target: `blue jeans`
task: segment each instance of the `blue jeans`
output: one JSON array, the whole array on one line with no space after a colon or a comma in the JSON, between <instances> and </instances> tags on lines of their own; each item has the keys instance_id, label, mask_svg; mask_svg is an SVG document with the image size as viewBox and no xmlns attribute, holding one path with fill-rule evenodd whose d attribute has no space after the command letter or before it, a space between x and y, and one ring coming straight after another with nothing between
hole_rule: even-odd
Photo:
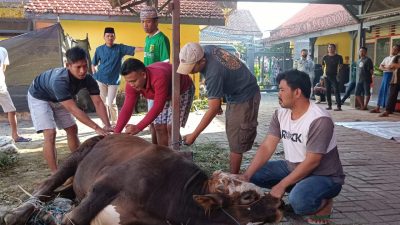
<instances>
[{"instance_id":1,"label":"blue jeans","mask_svg":"<svg viewBox=\"0 0 400 225\"><path fill-rule=\"evenodd\" d=\"M290 204L294 210L295 213L299 215L308 215L317 212L321 205L323 199L331 199L335 197L340 193L343 184L335 183L331 177L325 176L318 176L312 175L301 180L297 183L286 190L289 194L288 199ZM278 183L284 178L290 174L290 172L285 161L283 160L279 160L275 161L269 161L252 176L249 181L261 187L267 188L271 188Z\"/></svg>"}]
</instances>

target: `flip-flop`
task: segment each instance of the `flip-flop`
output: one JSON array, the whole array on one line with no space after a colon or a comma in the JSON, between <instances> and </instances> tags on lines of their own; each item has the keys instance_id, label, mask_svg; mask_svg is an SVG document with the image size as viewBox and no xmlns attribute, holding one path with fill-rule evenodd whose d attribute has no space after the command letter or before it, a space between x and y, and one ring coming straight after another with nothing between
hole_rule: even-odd
<instances>
[{"instance_id":1,"label":"flip-flop","mask_svg":"<svg viewBox=\"0 0 400 225\"><path fill-rule=\"evenodd\" d=\"M325 225L330 224L331 221L330 220L331 215L309 215L304 217L306 223L308 223L310 225Z\"/></svg>"},{"instance_id":2,"label":"flip-flop","mask_svg":"<svg viewBox=\"0 0 400 225\"><path fill-rule=\"evenodd\" d=\"M380 110L379 110L375 108L375 109L370 110L369 112L372 113L380 113Z\"/></svg>"},{"instance_id":3,"label":"flip-flop","mask_svg":"<svg viewBox=\"0 0 400 225\"><path fill-rule=\"evenodd\" d=\"M25 138L21 136L20 136L15 140L14 140L16 143L21 142L29 142L33 139L29 138Z\"/></svg>"}]
</instances>

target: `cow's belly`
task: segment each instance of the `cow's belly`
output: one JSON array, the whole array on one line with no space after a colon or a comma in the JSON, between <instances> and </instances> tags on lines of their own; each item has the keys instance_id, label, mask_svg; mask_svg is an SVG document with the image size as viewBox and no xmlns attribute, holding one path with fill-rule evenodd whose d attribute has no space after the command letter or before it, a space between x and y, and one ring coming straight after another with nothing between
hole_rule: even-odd
<instances>
[{"instance_id":1,"label":"cow's belly","mask_svg":"<svg viewBox=\"0 0 400 225\"><path fill-rule=\"evenodd\" d=\"M116 211L115 206L111 205L107 205L103 210L99 212L95 218L91 221L91 225L120 225L120 214Z\"/></svg>"}]
</instances>

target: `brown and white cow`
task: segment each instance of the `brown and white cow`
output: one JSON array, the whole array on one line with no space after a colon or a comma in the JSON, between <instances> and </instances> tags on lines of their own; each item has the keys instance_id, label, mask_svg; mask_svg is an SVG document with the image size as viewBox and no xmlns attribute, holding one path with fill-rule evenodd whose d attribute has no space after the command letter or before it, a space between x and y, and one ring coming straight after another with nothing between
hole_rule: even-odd
<instances>
[{"instance_id":1,"label":"brown and white cow","mask_svg":"<svg viewBox=\"0 0 400 225\"><path fill-rule=\"evenodd\" d=\"M33 195L43 201L48 201L54 190L66 181L69 177L74 176L73 189L79 204L69 213L64 216L63 224L88 225L100 224L107 225L194 225L198 224L217 225L234 225L252 223L278 222L282 217L282 213L278 208L280 204L280 200L256 191L245 182L234 180L235 188L229 188L233 180L227 181L230 176L220 172L215 174L211 180L198 166L169 148L152 144L140 138L124 134L117 134L104 137L97 136L87 140L64 162L56 173L41 184ZM36 210L32 204L26 203L7 214L4 219L5 225L20 225L25 224L31 214ZM236 188L244 184L247 188Z\"/></svg>"}]
</instances>

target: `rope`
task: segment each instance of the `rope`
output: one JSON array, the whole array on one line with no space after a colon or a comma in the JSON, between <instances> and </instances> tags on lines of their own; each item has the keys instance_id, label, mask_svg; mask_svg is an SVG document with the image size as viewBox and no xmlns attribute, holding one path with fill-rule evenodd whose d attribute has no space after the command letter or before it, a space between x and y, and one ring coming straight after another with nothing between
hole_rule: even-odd
<instances>
[{"instance_id":1,"label":"rope","mask_svg":"<svg viewBox=\"0 0 400 225\"><path fill-rule=\"evenodd\" d=\"M42 202L36 198L30 198L27 202L34 205L36 209L34 216L32 216L27 224L30 225L45 225L52 224L61 225L64 215L72 210L72 206L73 204L72 200L64 198L57 198L47 203Z\"/></svg>"}]
</instances>

